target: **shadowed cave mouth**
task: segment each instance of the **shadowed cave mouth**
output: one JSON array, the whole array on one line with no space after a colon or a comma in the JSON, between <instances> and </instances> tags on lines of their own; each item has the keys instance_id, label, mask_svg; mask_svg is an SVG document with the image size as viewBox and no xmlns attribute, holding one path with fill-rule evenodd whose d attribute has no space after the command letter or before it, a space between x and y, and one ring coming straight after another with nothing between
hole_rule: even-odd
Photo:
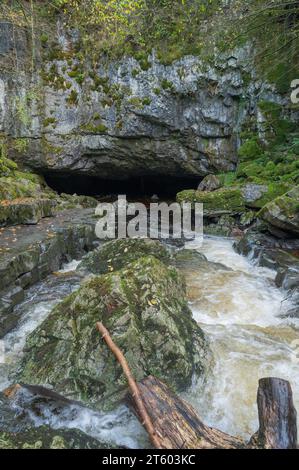
<instances>
[{"instance_id":1,"label":"shadowed cave mouth","mask_svg":"<svg viewBox=\"0 0 299 470\"><path fill-rule=\"evenodd\" d=\"M160 198L168 199L174 199L177 193L185 189L196 189L202 177L177 177L161 175L132 177L124 180L118 180L102 179L94 176L50 173L44 175L47 184L53 189L59 193L64 193L99 197L113 195L124 194L133 198L147 198L156 195Z\"/></svg>"}]
</instances>

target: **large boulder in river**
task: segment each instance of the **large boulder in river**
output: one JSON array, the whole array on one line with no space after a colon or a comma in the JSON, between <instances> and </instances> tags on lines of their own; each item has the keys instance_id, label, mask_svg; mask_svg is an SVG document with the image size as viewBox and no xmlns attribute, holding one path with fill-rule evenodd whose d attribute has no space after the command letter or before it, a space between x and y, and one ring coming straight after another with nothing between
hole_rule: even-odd
<instances>
[{"instance_id":1,"label":"large boulder in river","mask_svg":"<svg viewBox=\"0 0 299 470\"><path fill-rule=\"evenodd\" d=\"M299 186L296 186L285 194L275 199L269 203L259 212L259 216L265 221L266 221L270 229L273 227L273 230L277 229L283 232L292 233L290 234L299 236Z\"/></svg>"},{"instance_id":2,"label":"large boulder in river","mask_svg":"<svg viewBox=\"0 0 299 470\"><path fill-rule=\"evenodd\" d=\"M119 365L111 352L102 341L95 327L96 321L102 321L111 333L112 337L124 353L137 381L148 375L152 374L161 378L174 388L179 390L188 387L194 374L202 376L210 363L210 353L203 332L194 320L186 302L184 281L175 267L168 267L153 256L141 258L118 271L91 278L83 284L79 290L68 297L54 309L48 318L29 336L26 345L20 380L28 384L52 385L56 391L69 397L93 403L98 409L111 409L123 398L127 388L126 380Z\"/></svg>"},{"instance_id":3,"label":"large boulder in river","mask_svg":"<svg viewBox=\"0 0 299 470\"><path fill-rule=\"evenodd\" d=\"M167 263L170 261L171 255L169 251L160 241L149 239L137 239L127 238L125 239L121 239L113 240L103 244L103 245L87 254L82 260L77 269L80 271L86 271L95 274L102 274L120 269L141 257L151 255L162 261Z\"/></svg>"}]
</instances>

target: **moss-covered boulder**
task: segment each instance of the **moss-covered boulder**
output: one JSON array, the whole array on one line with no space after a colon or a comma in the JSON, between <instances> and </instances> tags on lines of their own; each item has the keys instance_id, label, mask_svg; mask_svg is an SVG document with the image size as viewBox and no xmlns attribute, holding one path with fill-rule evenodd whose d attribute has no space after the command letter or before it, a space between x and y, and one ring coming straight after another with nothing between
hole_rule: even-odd
<instances>
[{"instance_id":1,"label":"moss-covered boulder","mask_svg":"<svg viewBox=\"0 0 299 470\"><path fill-rule=\"evenodd\" d=\"M102 443L80 431L75 429L52 429L48 426L44 425L36 428L29 428L21 431L15 432L0 431L0 449L99 449L112 448L106 444Z\"/></svg>"},{"instance_id":2,"label":"moss-covered boulder","mask_svg":"<svg viewBox=\"0 0 299 470\"><path fill-rule=\"evenodd\" d=\"M0 177L0 200L13 200L19 198L35 197L42 197L46 198L55 197L55 193L47 187L45 183L41 177L37 175L23 172L16 171L9 176L4 176Z\"/></svg>"},{"instance_id":3,"label":"moss-covered boulder","mask_svg":"<svg viewBox=\"0 0 299 470\"><path fill-rule=\"evenodd\" d=\"M219 189L221 186L221 182L219 178L215 175L211 174L206 176L205 176L198 186L197 190L200 191L213 191Z\"/></svg>"},{"instance_id":4,"label":"moss-covered boulder","mask_svg":"<svg viewBox=\"0 0 299 470\"><path fill-rule=\"evenodd\" d=\"M252 183L247 183L242 186L242 193L247 207L255 209L261 209L265 205L270 202L277 197L282 195L287 192L290 186L286 183L271 182L271 183L260 184Z\"/></svg>"},{"instance_id":5,"label":"moss-covered boulder","mask_svg":"<svg viewBox=\"0 0 299 470\"><path fill-rule=\"evenodd\" d=\"M54 200L50 199L21 198L19 199L0 201L0 226L20 224L37 224L41 218L46 217L53 216L56 204Z\"/></svg>"},{"instance_id":6,"label":"moss-covered boulder","mask_svg":"<svg viewBox=\"0 0 299 470\"><path fill-rule=\"evenodd\" d=\"M71 194L62 193L57 199L58 206L58 210L64 210L76 208L94 208L98 205L98 201L94 198L90 196L83 195Z\"/></svg>"},{"instance_id":7,"label":"moss-covered boulder","mask_svg":"<svg viewBox=\"0 0 299 470\"><path fill-rule=\"evenodd\" d=\"M137 381L150 374L160 377L177 390L190 386L193 374L200 375L204 374L210 362L210 353L203 332L194 320L186 302L184 281L176 268L167 266L153 256L142 257L118 271L91 278L83 284L79 290L68 297L54 309L50 315L29 337L27 341L19 379L23 382L31 384L52 385L56 391L69 397L92 403L99 409L111 409L123 398L127 390L127 385L120 366L111 352L102 341L95 327L96 321L102 321L110 332L114 340L124 353Z\"/></svg>"},{"instance_id":8,"label":"moss-covered boulder","mask_svg":"<svg viewBox=\"0 0 299 470\"><path fill-rule=\"evenodd\" d=\"M171 258L171 254L163 244L157 240L147 239L133 239L128 238L109 241L86 255L78 266L77 270L90 272L94 274L102 274L118 270L141 257L151 255L164 262L169 263Z\"/></svg>"},{"instance_id":9,"label":"moss-covered boulder","mask_svg":"<svg viewBox=\"0 0 299 470\"><path fill-rule=\"evenodd\" d=\"M294 235L299 236L299 186L296 186L285 194L275 199L271 202L264 206L259 213L259 217L268 223L267 224L284 232L289 232Z\"/></svg>"},{"instance_id":10,"label":"moss-covered boulder","mask_svg":"<svg viewBox=\"0 0 299 470\"><path fill-rule=\"evenodd\" d=\"M189 202L193 204L196 203L202 203L203 205L204 216L208 217L212 217L227 213L230 214L239 214L245 211L245 201L242 192L240 188L222 188L212 192L192 190L185 190L177 194L177 201L180 203Z\"/></svg>"}]
</instances>

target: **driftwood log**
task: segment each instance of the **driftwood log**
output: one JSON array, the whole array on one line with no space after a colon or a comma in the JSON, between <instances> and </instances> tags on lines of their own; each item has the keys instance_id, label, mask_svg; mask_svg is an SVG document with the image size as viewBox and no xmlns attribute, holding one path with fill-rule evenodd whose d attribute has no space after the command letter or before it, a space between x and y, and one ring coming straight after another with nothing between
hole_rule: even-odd
<instances>
[{"instance_id":1,"label":"driftwood log","mask_svg":"<svg viewBox=\"0 0 299 470\"><path fill-rule=\"evenodd\" d=\"M297 449L297 414L293 402L292 390L289 382L279 378L263 378L259 380L259 385L257 395L257 399L259 422L259 431L252 437L251 442L252 447L256 447L270 449Z\"/></svg>"},{"instance_id":2,"label":"driftwood log","mask_svg":"<svg viewBox=\"0 0 299 470\"><path fill-rule=\"evenodd\" d=\"M231 436L216 429L211 428L207 426L201 421L193 407L179 397L165 384L155 377L149 376L142 380L138 385L143 400L146 405L148 413L161 439L162 448L169 449L213 449L217 448L226 449L235 449L245 447L245 442L238 438ZM131 398L128 393L127 399L130 406L132 407L138 416L138 413Z\"/></svg>"},{"instance_id":3,"label":"driftwood log","mask_svg":"<svg viewBox=\"0 0 299 470\"><path fill-rule=\"evenodd\" d=\"M291 386L289 382L278 378L260 378L257 399L259 422L259 430L252 437L248 443L238 437L231 436L219 430L209 427L203 423L192 406L179 397L165 384L157 378L152 376L147 377L137 384L136 383L125 358L110 336L108 331L102 323L98 322L96 327L122 367L128 381L130 392L127 396L127 402L133 409L148 433L154 447L165 449L227 449L250 448L285 449L297 449L297 436L296 413L293 403Z\"/></svg>"}]
</instances>

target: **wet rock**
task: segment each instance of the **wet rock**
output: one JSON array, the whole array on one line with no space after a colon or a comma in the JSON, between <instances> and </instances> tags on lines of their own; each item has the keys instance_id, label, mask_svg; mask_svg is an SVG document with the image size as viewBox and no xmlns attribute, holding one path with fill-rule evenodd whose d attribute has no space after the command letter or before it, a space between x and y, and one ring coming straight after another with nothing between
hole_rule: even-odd
<instances>
[{"instance_id":1,"label":"wet rock","mask_svg":"<svg viewBox=\"0 0 299 470\"><path fill-rule=\"evenodd\" d=\"M213 191L220 188L221 187L221 183L217 176L211 174L204 177L200 184L198 186L197 190L200 191Z\"/></svg>"},{"instance_id":2,"label":"wet rock","mask_svg":"<svg viewBox=\"0 0 299 470\"><path fill-rule=\"evenodd\" d=\"M206 234L218 236L231 236L233 231L237 224L237 220L233 217L228 214L226 214L219 217L215 218L215 220L208 218L204 219L204 233Z\"/></svg>"},{"instance_id":3,"label":"wet rock","mask_svg":"<svg viewBox=\"0 0 299 470\"><path fill-rule=\"evenodd\" d=\"M77 429L53 429L47 425L35 427L27 413L23 414L21 409L12 407L10 401L1 394L0 397L0 449L93 449L100 449L111 448L111 445L103 443L87 435L83 432Z\"/></svg>"},{"instance_id":4,"label":"wet rock","mask_svg":"<svg viewBox=\"0 0 299 470\"><path fill-rule=\"evenodd\" d=\"M47 424L39 427L26 429L16 433L14 432L0 431L0 449L108 449L112 446L110 445L102 443L79 430L75 429L51 429Z\"/></svg>"},{"instance_id":5,"label":"wet rock","mask_svg":"<svg viewBox=\"0 0 299 470\"><path fill-rule=\"evenodd\" d=\"M174 261L175 265L179 270L186 271L190 271L198 270L202 271L206 269L220 269L225 271L229 271L231 269L220 263L216 263L208 261L208 260L204 254L199 252L195 249L182 249L174 254Z\"/></svg>"},{"instance_id":6,"label":"wet rock","mask_svg":"<svg viewBox=\"0 0 299 470\"><path fill-rule=\"evenodd\" d=\"M51 428L48 423L51 416L64 416L70 419L75 419L82 409L82 404L70 400L58 394L52 390L41 387L16 384L3 391L0 395L0 449L9 448L48 448L52 449L77 448L100 448L113 448L115 445L101 442L87 435L83 432L77 429L69 429L65 428L55 429Z\"/></svg>"},{"instance_id":7,"label":"wet rock","mask_svg":"<svg viewBox=\"0 0 299 470\"><path fill-rule=\"evenodd\" d=\"M207 262L207 259L205 255L201 253L194 249L183 249L174 254L174 259L175 265L177 268L194 267L202 266L203 263Z\"/></svg>"},{"instance_id":8,"label":"wet rock","mask_svg":"<svg viewBox=\"0 0 299 470\"><path fill-rule=\"evenodd\" d=\"M276 285L288 291L288 299L292 301L293 306L287 311L286 316L291 317L299 317L299 259L298 255L299 251L299 240L291 238L283 240L275 237L267 232L263 233L255 230L249 230L235 246L236 251L241 254L252 257L259 265L277 271L275 281Z\"/></svg>"},{"instance_id":9,"label":"wet rock","mask_svg":"<svg viewBox=\"0 0 299 470\"><path fill-rule=\"evenodd\" d=\"M96 321L102 321L109 331L115 341L124 353L137 381L150 374L160 377L176 389L180 390L190 386L193 374L203 375L209 367L211 357L208 346L202 331L194 320L186 302L184 280L174 267L168 267L151 255L139 259L118 271L92 278L83 284L81 288L58 305L44 322L28 338L20 375L21 381L33 384L51 384L55 390L72 398L92 403L99 409L111 409L125 396L127 384L119 365L100 337L95 327Z\"/></svg>"},{"instance_id":10,"label":"wet rock","mask_svg":"<svg viewBox=\"0 0 299 470\"><path fill-rule=\"evenodd\" d=\"M262 208L262 209L259 213L259 215L269 226L270 231L272 226L284 232L289 233L295 236L299 236L299 186L297 186L282 196L277 198Z\"/></svg>"},{"instance_id":11,"label":"wet rock","mask_svg":"<svg viewBox=\"0 0 299 470\"><path fill-rule=\"evenodd\" d=\"M11 201L6 200L4 201L0 201L0 226L10 225L25 224L36 224L44 217L49 217L54 215L54 211L56 204L54 200L48 199L42 199L27 198L23 199L15 199Z\"/></svg>"},{"instance_id":12,"label":"wet rock","mask_svg":"<svg viewBox=\"0 0 299 470\"><path fill-rule=\"evenodd\" d=\"M63 262L79 258L89 250L93 249L96 238L94 230L96 222L93 218L93 210L84 209L78 211L69 211L61 214L54 219L45 219L34 227L29 226L5 228L0 235L1 252L0 265L0 338L16 325L19 316L14 312L14 308L24 297L23 289L32 285L54 271L59 270Z\"/></svg>"},{"instance_id":13,"label":"wet rock","mask_svg":"<svg viewBox=\"0 0 299 470\"><path fill-rule=\"evenodd\" d=\"M164 262L169 263L171 258L171 255L169 250L157 240L147 239L120 239L109 241L86 255L76 269L82 271L86 271L95 274L102 274L118 270L122 268L131 262L136 260L141 257L151 255Z\"/></svg>"},{"instance_id":14,"label":"wet rock","mask_svg":"<svg viewBox=\"0 0 299 470\"><path fill-rule=\"evenodd\" d=\"M292 253L299 250L299 240L292 238L281 239L274 236L268 232L265 226L251 227L238 242L234 246L237 252L245 256L249 256L253 258L259 258L261 252L271 250L269 251L281 250Z\"/></svg>"},{"instance_id":15,"label":"wet rock","mask_svg":"<svg viewBox=\"0 0 299 470\"><path fill-rule=\"evenodd\" d=\"M244 228L245 226L245 228L249 226L255 222L256 218L256 212L250 210L243 213L240 218L240 226Z\"/></svg>"}]
</instances>

